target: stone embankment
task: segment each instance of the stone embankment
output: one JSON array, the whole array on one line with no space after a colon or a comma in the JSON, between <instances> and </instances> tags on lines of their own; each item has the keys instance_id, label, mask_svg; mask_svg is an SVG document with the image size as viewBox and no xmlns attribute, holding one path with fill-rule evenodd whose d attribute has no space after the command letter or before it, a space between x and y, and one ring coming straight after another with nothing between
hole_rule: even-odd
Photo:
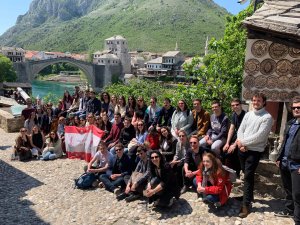
<instances>
[{"instance_id":1,"label":"stone embankment","mask_svg":"<svg viewBox=\"0 0 300 225\"><path fill-rule=\"evenodd\" d=\"M241 224L248 225L293 225L292 219L275 217L273 214L283 208L284 202L269 195L267 190L263 195L256 191L255 202L253 205L253 212L246 219L241 219L237 217L241 203L232 197L227 205L218 209L210 209L196 197L196 193L192 192L185 193L178 201L176 201L171 209L159 210L154 210L150 205L148 208L144 201L138 201L127 204L125 201L118 202L113 194L107 192L103 189L97 189L84 191L73 188L74 181L83 171L84 161L65 159L60 159L53 161L45 162L37 160L24 163L17 161L10 161L11 147L17 134L15 133L6 133L0 128L0 224L13 225L41 225L94 224L104 225L107 224L149 224L153 225L158 224L170 224L174 225L181 224L216 224L237 225ZM233 197L242 192L237 186L231 196ZM269 194L273 191L269 189Z\"/></svg>"}]
</instances>

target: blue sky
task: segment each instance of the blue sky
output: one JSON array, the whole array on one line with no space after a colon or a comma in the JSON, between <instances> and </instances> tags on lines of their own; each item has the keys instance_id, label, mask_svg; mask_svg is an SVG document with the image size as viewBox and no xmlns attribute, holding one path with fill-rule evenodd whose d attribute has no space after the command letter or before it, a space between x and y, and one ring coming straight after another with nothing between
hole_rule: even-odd
<instances>
[{"instance_id":1,"label":"blue sky","mask_svg":"<svg viewBox=\"0 0 300 225\"><path fill-rule=\"evenodd\" d=\"M0 0L0 35L4 33L6 30L14 25L17 19L18 15L22 15L26 13L28 11L30 3L33 1L31 0ZM236 14L243 9L248 5L250 1L248 1L248 3L241 5L237 3L237 0L214 0L216 3L225 8L230 12L233 14Z\"/></svg>"}]
</instances>

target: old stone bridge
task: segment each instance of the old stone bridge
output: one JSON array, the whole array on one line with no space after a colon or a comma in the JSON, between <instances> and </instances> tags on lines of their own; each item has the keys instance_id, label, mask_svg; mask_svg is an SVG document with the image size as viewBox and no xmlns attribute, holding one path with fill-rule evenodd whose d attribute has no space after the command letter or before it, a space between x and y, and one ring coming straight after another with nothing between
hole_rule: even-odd
<instances>
[{"instance_id":1,"label":"old stone bridge","mask_svg":"<svg viewBox=\"0 0 300 225\"><path fill-rule=\"evenodd\" d=\"M106 85L110 83L112 79L112 75L117 75L121 74L121 67L118 65L98 65L82 61L67 57L61 57L55 58L45 60L20 62L14 63L14 67L17 73L18 77L18 82L27 82L31 83L32 80L34 80L38 73L45 68L50 65L65 62L77 67L84 72L89 82L93 89L98 90L102 88Z\"/></svg>"}]
</instances>

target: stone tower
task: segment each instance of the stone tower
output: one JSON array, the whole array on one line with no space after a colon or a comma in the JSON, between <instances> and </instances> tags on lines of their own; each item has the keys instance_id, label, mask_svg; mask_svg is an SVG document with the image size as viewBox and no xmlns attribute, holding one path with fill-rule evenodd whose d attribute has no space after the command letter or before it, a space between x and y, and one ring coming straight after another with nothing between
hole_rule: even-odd
<instances>
[{"instance_id":1,"label":"stone tower","mask_svg":"<svg viewBox=\"0 0 300 225\"><path fill-rule=\"evenodd\" d=\"M111 53L115 55L120 59L122 66L122 74L126 74L131 73L131 58L129 53L128 52L128 47L127 40L123 37L119 35L115 36L105 39L105 50L107 50L111 52Z\"/></svg>"}]
</instances>

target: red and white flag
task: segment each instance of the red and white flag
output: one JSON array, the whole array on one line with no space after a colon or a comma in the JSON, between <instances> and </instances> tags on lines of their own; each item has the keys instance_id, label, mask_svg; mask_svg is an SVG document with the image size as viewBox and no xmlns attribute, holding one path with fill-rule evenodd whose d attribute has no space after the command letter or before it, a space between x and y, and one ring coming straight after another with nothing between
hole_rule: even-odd
<instances>
[{"instance_id":1,"label":"red and white flag","mask_svg":"<svg viewBox=\"0 0 300 225\"><path fill-rule=\"evenodd\" d=\"M65 129L65 142L67 154L68 158L78 158L86 161L89 162L95 154L97 150L97 147L101 139L105 133L103 130L101 130L95 126L91 125L86 127L66 126Z\"/></svg>"}]
</instances>

